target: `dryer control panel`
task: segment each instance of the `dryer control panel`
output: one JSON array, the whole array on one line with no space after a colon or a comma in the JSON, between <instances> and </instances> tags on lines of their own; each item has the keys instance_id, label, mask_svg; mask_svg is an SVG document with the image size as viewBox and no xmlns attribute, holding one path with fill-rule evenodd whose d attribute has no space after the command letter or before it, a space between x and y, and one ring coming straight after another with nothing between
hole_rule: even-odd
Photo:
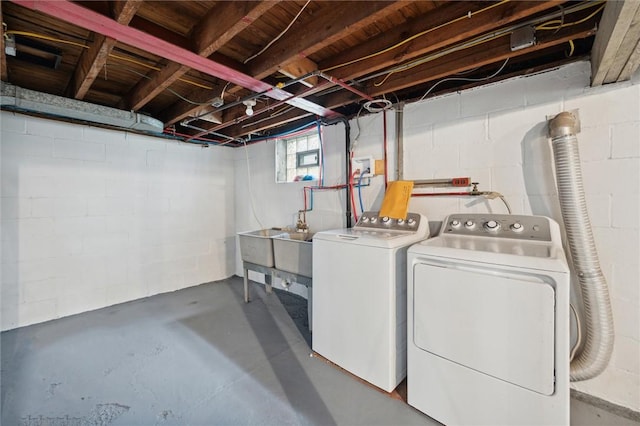
<instances>
[{"instance_id":1,"label":"dryer control panel","mask_svg":"<svg viewBox=\"0 0 640 426\"><path fill-rule=\"evenodd\" d=\"M402 219L397 219L386 216L380 216L378 212L368 212L363 213L356 224L354 228L364 229L371 229L369 228L401 231L416 231L419 227L421 219L421 214L408 213L406 218Z\"/></svg>"},{"instance_id":2,"label":"dryer control panel","mask_svg":"<svg viewBox=\"0 0 640 426\"><path fill-rule=\"evenodd\" d=\"M441 229L441 235L459 235L504 238L524 240L544 241L551 242L551 237L550 223L548 217L540 216L508 215L491 214L453 214L446 218Z\"/></svg>"}]
</instances>

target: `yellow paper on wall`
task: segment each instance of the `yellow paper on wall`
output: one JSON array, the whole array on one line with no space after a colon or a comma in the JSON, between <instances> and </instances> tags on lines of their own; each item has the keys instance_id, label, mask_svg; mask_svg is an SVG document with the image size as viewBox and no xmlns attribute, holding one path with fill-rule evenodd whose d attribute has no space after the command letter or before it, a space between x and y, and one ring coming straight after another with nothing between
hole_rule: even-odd
<instances>
[{"instance_id":1,"label":"yellow paper on wall","mask_svg":"<svg viewBox=\"0 0 640 426\"><path fill-rule=\"evenodd\" d=\"M410 199L412 190L414 185L412 181L391 181L388 186L382 203L380 212L380 216L387 216L396 219L406 219L408 211L408 206Z\"/></svg>"}]
</instances>

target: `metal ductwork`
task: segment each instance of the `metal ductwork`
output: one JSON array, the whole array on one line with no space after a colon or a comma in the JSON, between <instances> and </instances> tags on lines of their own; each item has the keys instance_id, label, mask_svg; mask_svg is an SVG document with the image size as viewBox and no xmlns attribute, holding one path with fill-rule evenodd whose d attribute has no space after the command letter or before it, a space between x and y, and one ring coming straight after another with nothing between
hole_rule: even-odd
<instances>
[{"instance_id":1,"label":"metal ductwork","mask_svg":"<svg viewBox=\"0 0 640 426\"><path fill-rule=\"evenodd\" d=\"M3 82L0 88L0 109L22 112L29 112L43 114L64 119L77 120L96 123L126 129L158 133L162 133L164 126L162 122L149 116L141 114L62 97L25 89Z\"/></svg>"},{"instance_id":2,"label":"metal ductwork","mask_svg":"<svg viewBox=\"0 0 640 426\"><path fill-rule=\"evenodd\" d=\"M558 193L563 220L573 266L579 282L583 301L586 338L581 352L571 361L570 370L571 381L578 381L590 379L600 374L609 363L614 343L614 327L610 299L606 280L601 269L586 206L579 155L577 135L580 131L577 116L569 112L562 112L549 121L549 135L552 141Z\"/></svg>"}]
</instances>

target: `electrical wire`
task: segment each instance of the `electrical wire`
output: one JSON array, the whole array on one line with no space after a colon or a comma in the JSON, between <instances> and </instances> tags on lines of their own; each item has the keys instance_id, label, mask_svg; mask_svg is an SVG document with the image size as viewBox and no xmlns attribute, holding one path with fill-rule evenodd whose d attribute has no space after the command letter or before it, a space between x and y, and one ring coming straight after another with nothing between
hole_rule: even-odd
<instances>
[{"instance_id":1,"label":"electrical wire","mask_svg":"<svg viewBox=\"0 0 640 426\"><path fill-rule=\"evenodd\" d=\"M363 106L361 106L357 114L356 115L355 123L357 128L357 133L352 142L350 147L350 151L353 151L357 145L359 141L359 138L361 131L359 120L360 116L361 113L364 108L364 104Z\"/></svg>"},{"instance_id":2,"label":"electrical wire","mask_svg":"<svg viewBox=\"0 0 640 426\"><path fill-rule=\"evenodd\" d=\"M487 80L493 78L499 74L500 74L507 64L510 58L507 58L502 65L497 71L486 77L480 78L475 78L453 77L447 78L440 80L430 87L425 94L418 100L423 101L437 86L444 82L449 81L462 81L477 82Z\"/></svg>"},{"instance_id":3,"label":"electrical wire","mask_svg":"<svg viewBox=\"0 0 640 426\"><path fill-rule=\"evenodd\" d=\"M206 102L196 102L189 99L183 96L177 92L168 87L164 89L173 94L180 99L192 105L203 106L210 106L210 101ZM137 75L143 78L150 80L153 78L123 65L117 65L124 69ZM211 112L207 112L208 115ZM105 67L106 69L106 64Z\"/></svg>"},{"instance_id":4,"label":"electrical wire","mask_svg":"<svg viewBox=\"0 0 640 426\"><path fill-rule=\"evenodd\" d=\"M407 63L394 68L386 72L386 76L379 82L374 83L374 87L380 87L386 82L391 75L409 70L420 65L422 65L450 54L483 44L511 34L512 31L495 32L494 34L482 36L468 42L426 57L413 61Z\"/></svg>"},{"instance_id":5,"label":"electrical wire","mask_svg":"<svg viewBox=\"0 0 640 426\"><path fill-rule=\"evenodd\" d=\"M501 5L510 1L511 0L502 0L487 7L474 12L469 11L468 13L458 18L454 19L421 32L405 39L389 47L365 56L330 67L322 70L322 72L326 72L349 65L384 54L401 46L415 39L434 31L445 27L451 24L467 19Z\"/></svg>"},{"instance_id":6,"label":"electrical wire","mask_svg":"<svg viewBox=\"0 0 640 426\"><path fill-rule=\"evenodd\" d=\"M603 10L606 4L601 4L601 6L593 12L586 17L574 22L564 23L564 19L560 20L554 20L546 22L535 27L535 30L558 30L558 29L572 26L580 24L585 22L592 18L602 10ZM549 27L547 26L551 24L558 24L555 26ZM596 3L600 4L601 2Z\"/></svg>"},{"instance_id":7,"label":"electrical wire","mask_svg":"<svg viewBox=\"0 0 640 426\"><path fill-rule=\"evenodd\" d=\"M575 50L575 46L573 40L569 40L570 50L567 56L570 57L572 56Z\"/></svg>"},{"instance_id":8,"label":"electrical wire","mask_svg":"<svg viewBox=\"0 0 640 426\"><path fill-rule=\"evenodd\" d=\"M311 0L307 0L305 4L288 25L281 33L268 43L265 47L255 54L245 60L244 63L245 64L254 59L263 53L272 45L284 35L296 21L301 14L309 4Z\"/></svg>"},{"instance_id":9,"label":"electrical wire","mask_svg":"<svg viewBox=\"0 0 640 426\"><path fill-rule=\"evenodd\" d=\"M5 31L5 35L18 35L50 41L65 44L71 45L85 49L90 49L88 45L72 41L57 38L41 34L31 32L12 30ZM133 59L122 56L112 53L111 52L108 56L112 58L130 62L143 67L157 71L161 71L161 68ZM211 90L214 88L185 78L179 78L179 81L205 89Z\"/></svg>"},{"instance_id":10,"label":"electrical wire","mask_svg":"<svg viewBox=\"0 0 640 426\"><path fill-rule=\"evenodd\" d=\"M359 203L361 212L364 213L365 209L364 208L362 196L361 185L362 180L364 173L361 172L359 177L357 186L358 190Z\"/></svg>"},{"instance_id":11,"label":"electrical wire","mask_svg":"<svg viewBox=\"0 0 640 426\"><path fill-rule=\"evenodd\" d=\"M90 46L80 43L72 41L60 39L45 35L23 31L9 30L4 33L8 35L19 35L27 37L35 38L71 45L85 49L89 49Z\"/></svg>"},{"instance_id":12,"label":"electrical wire","mask_svg":"<svg viewBox=\"0 0 640 426\"><path fill-rule=\"evenodd\" d=\"M367 81L389 73L404 71L433 60L464 49L481 44L486 41L492 40L512 33L516 29L530 25L536 25L542 22L546 19L552 19L563 14L567 15L600 5L603 2L594 3L587 1L559 12L541 17L533 18L527 21L478 37L475 39L443 50L434 54L429 54L411 62L390 68L367 76L356 80L355 83L363 83ZM331 89L324 92L326 94L331 93L337 89Z\"/></svg>"}]
</instances>

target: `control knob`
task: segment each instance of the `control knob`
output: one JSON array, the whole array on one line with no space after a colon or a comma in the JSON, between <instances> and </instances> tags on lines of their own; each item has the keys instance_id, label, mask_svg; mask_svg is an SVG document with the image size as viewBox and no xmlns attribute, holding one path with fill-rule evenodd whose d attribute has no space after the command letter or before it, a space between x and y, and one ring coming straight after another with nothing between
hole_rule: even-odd
<instances>
[{"instance_id":1,"label":"control knob","mask_svg":"<svg viewBox=\"0 0 640 426\"><path fill-rule=\"evenodd\" d=\"M362 216L361 220L364 224L365 223L369 222L369 217L365 216Z\"/></svg>"},{"instance_id":2,"label":"control knob","mask_svg":"<svg viewBox=\"0 0 640 426\"><path fill-rule=\"evenodd\" d=\"M511 225L511 227L512 231L517 232L522 232L524 228L523 227L519 222L516 222Z\"/></svg>"},{"instance_id":3,"label":"control knob","mask_svg":"<svg viewBox=\"0 0 640 426\"><path fill-rule=\"evenodd\" d=\"M497 221L493 220L488 220L484 225L485 229L489 231L493 231L494 232L499 230L500 229L500 225Z\"/></svg>"},{"instance_id":4,"label":"control knob","mask_svg":"<svg viewBox=\"0 0 640 426\"><path fill-rule=\"evenodd\" d=\"M391 219L387 216L385 216L381 218L382 223L387 224L389 224L390 220Z\"/></svg>"},{"instance_id":5,"label":"control knob","mask_svg":"<svg viewBox=\"0 0 640 426\"><path fill-rule=\"evenodd\" d=\"M398 225L404 225L405 222L404 219L398 219L397 222Z\"/></svg>"},{"instance_id":6,"label":"control knob","mask_svg":"<svg viewBox=\"0 0 640 426\"><path fill-rule=\"evenodd\" d=\"M416 226L416 222L415 219L411 218L410 217L407 221L408 226L412 227Z\"/></svg>"},{"instance_id":7,"label":"control knob","mask_svg":"<svg viewBox=\"0 0 640 426\"><path fill-rule=\"evenodd\" d=\"M469 229L473 229L475 226L475 222L472 220L467 220L464 225L465 227Z\"/></svg>"},{"instance_id":8,"label":"control knob","mask_svg":"<svg viewBox=\"0 0 640 426\"><path fill-rule=\"evenodd\" d=\"M370 218L370 221L372 224L377 222L377 218L378 217L374 216Z\"/></svg>"},{"instance_id":9,"label":"control knob","mask_svg":"<svg viewBox=\"0 0 640 426\"><path fill-rule=\"evenodd\" d=\"M453 219L451 222L451 226L454 228L456 228L460 227L460 221L456 219Z\"/></svg>"}]
</instances>

